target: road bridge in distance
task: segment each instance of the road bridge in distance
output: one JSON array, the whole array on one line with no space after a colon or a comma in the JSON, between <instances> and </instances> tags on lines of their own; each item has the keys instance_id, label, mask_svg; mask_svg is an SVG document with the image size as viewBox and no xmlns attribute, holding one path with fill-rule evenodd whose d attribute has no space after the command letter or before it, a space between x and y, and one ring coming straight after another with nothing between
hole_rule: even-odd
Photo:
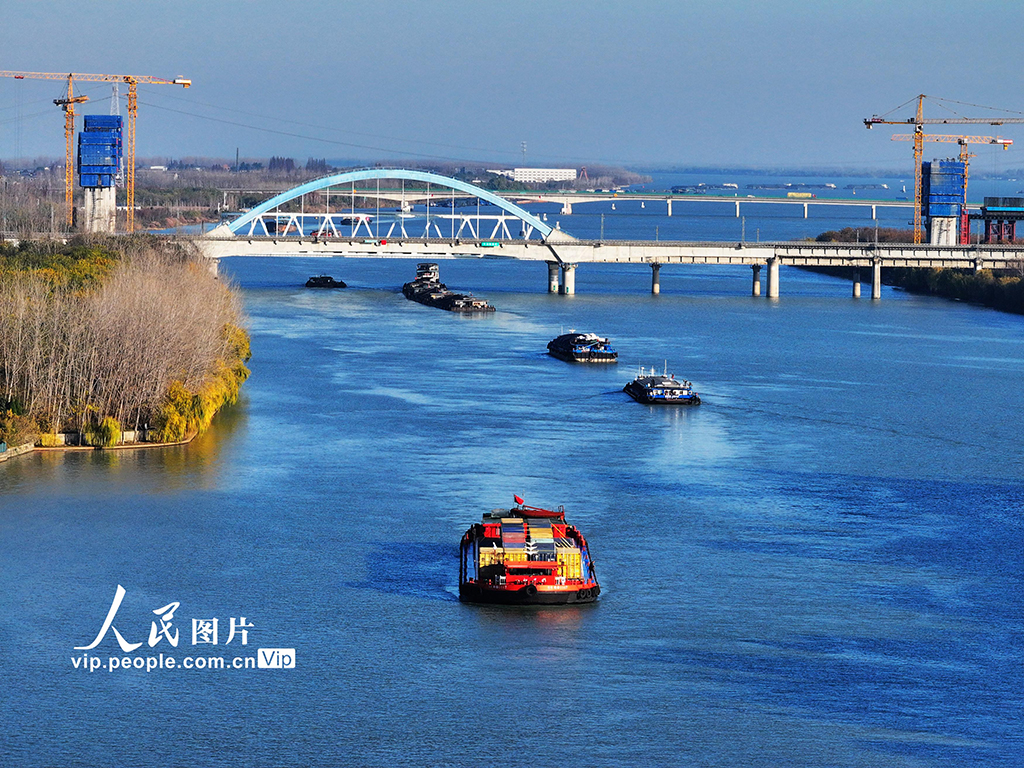
<instances>
[{"instance_id":1,"label":"road bridge in distance","mask_svg":"<svg viewBox=\"0 0 1024 768\"><path fill-rule=\"evenodd\" d=\"M804 218L808 218L811 206L859 208L869 212L871 220L877 220L878 208L913 209L913 201L836 198L795 198L783 197L631 192L588 192L558 191L546 192L525 190L521 191L502 191L500 196L521 205L531 203L553 203L561 206L560 215L573 215L575 206L597 203L637 202L664 205L668 216L673 216L673 206L695 203L719 203L732 207L736 218L751 210L751 206L780 205L799 208ZM451 200L462 200L476 196L466 192L411 187L404 189L378 189L353 185L348 188L333 188L335 200L347 198L366 199L378 199L404 210L413 205L422 205L430 201L434 205ZM242 194L255 195L281 194L281 189L222 189L224 209ZM331 195L330 191L319 190L320 197Z\"/></svg>"},{"instance_id":2,"label":"road bridge in distance","mask_svg":"<svg viewBox=\"0 0 1024 768\"><path fill-rule=\"evenodd\" d=\"M449 258L504 258L547 263L549 292L574 295L576 268L589 263L646 263L652 270L651 291L660 293L660 268L671 265L747 265L752 271L752 295L761 296L761 270L767 268L767 297L778 299L780 266L844 267L853 269L853 295L859 297L861 270L869 270L873 300L881 297L881 268L914 268L1005 269L1022 264L1024 250L1001 245L953 246L866 243L854 244L803 242L765 243L580 240L522 208L521 199L511 200L463 181L419 170L374 168L348 171L316 179L276 195L196 241L199 247L211 260L232 256L329 256L375 258L406 258L428 261ZM377 224L371 230L369 213L355 212L355 197L403 194L403 204L421 188L453 201L452 214L432 214L428 206L421 236L410 235L403 217L397 215L382 238ZM349 189L352 199L346 215L344 204L306 207L307 195L329 194L332 189ZM664 194L564 193L570 200L667 199ZM454 199L467 195L499 209L498 215L468 212L455 213ZM767 199L690 195L688 199L707 201L722 200L739 204L763 202ZM841 205L849 201L773 199L775 203ZM507 221L519 222L518 235L507 227ZM550 201L561 193L535 193ZM483 226L491 227L490 238L483 236ZM860 205L880 205L876 202L859 201ZM356 187L372 182L376 188Z\"/></svg>"},{"instance_id":3,"label":"road bridge in distance","mask_svg":"<svg viewBox=\"0 0 1024 768\"><path fill-rule=\"evenodd\" d=\"M236 256L403 258L425 261L453 258L500 258L547 262L549 291L569 295L575 294L575 270L591 263L647 264L652 270L652 293L660 293L660 268L667 266L733 265L750 267L752 274L752 296L762 296L761 271L766 269L766 297L780 297L779 271L781 266L842 267L853 268L853 296L860 297L861 273L870 278L872 299L881 298L881 268L949 268L974 270L1020 268L1024 263L1024 248L998 245L944 246L880 243L768 243L574 240L554 241L520 239L499 241L434 238L365 239L290 237L195 238L202 254L212 259Z\"/></svg>"},{"instance_id":4,"label":"road bridge in distance","mask_svg":"<svg viewBox=\"0 0 1024 768\"><path fill-rule=\"evenodd\" d=\"M870 210L871 220L877 220L878 208L913 208L913 201L899 201L834 198L796 198L784 197L693 194L626 192L527 192L501 192L505 196L519 204L544 202L561 204L561 215L573 215L573 206L595 202L616 203L635 201L665 204L668 216L673 216L673 204L706 203L725 203L733 206L735 218L740 218L743 210L750 211L750 206L771 205L800 206L804 218L808 218L810 206L851 207Z\"/></svg>"}]
</instances>

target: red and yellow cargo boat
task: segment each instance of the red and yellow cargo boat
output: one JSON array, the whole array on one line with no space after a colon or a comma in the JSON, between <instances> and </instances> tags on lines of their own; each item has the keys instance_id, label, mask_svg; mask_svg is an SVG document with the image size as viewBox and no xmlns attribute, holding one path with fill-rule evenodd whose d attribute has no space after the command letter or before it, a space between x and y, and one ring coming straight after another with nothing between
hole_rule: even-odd
<instances>
[{"instance_id":1,"label":"red and yellow cargo boat","mask_svg":"<svg viewBox=\"0 0 1024 768\"><path fill-rule=\"evenodd\" d=\"M483 515L482 523L472 525L462 537L460 548L460 600L464 602L525 605L556 605L594 602L601 591L586 540L574 526L566 524L563 506L554 511L525 505L522 498L515 496L516 506L509 510L499 509Z\"/></svg>"}]
</instances>

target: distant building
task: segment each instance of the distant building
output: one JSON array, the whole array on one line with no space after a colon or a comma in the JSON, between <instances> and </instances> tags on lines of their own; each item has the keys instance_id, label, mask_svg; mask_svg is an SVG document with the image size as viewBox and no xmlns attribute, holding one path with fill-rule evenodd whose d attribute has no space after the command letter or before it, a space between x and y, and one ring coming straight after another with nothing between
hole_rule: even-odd
<instances>
[{"instance_id":1,"label":"distant building","mask_svg":"<svg viewBox=\"0 0 1024 768\"><path fill-rule=\"evenodd\" d=\"M577 171L573 168L516 168L511 170L488 169L488 173L504 176L512 179L517 182L532 183L544 183L552 181L574 181L577 177Z\"/></svg>"}]
</instances>

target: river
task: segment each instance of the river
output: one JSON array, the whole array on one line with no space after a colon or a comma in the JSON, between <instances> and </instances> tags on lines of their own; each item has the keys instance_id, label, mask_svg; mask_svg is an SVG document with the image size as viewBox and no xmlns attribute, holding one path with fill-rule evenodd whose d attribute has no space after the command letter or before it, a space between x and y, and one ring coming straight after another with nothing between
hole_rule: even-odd
<instances>
[{"instance_id":1,"label":"river","mask_svg":"<svg viewBox=\"0 0 1024 768\"><path fill-rule=\"evenodd\" d=\"M751 297L749 268L666 266L660 296L650 295L650 270L636 265L583 265L573 298L548 295L545 265L497 260L441 262L442 280L490 300L499 311L485 318L460 317L405 301L398 288L414 274L411 260L235 259L222 260L221 272L241 287L252 331L252 376L238 405L219 415L212 430L187 448L32 455L0 464L0 762L6 766L269 766L354 765L1009 766L1021 759L1024 457L1020 436L1024 411L1024 318L884 288L881 302L852 299L847 281L783 268L780 301ZM457 602L457 539L483 512L512 503L513 492L538 505L561 505L589 539L604 593L595 606L534 610L473 607ZM662 366L693 381L705 404L684 409L640 407L620 391L640 364ZM619 366L575 367L546 356L546 342L569 327L607 334L620 352ZM262 649L294 649L293 669L231 669ZM322 270L350 283L345 291L307 291L301 283ZM90 650L119 586L125 593L105 637ZM176 668L109 669L111 656L121 665L175 658ZM226 658L226 669L182 669L186 658ZM112 629L140 648L122 653Z\"/></svg>"}]
</instances>

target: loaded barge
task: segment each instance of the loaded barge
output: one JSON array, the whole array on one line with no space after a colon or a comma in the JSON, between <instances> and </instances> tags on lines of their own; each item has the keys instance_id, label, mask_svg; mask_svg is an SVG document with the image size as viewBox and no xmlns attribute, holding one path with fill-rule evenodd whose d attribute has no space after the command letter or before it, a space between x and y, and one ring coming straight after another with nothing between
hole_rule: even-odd
<instances>
[{"instance_id":1,"label":"loaded barge","mask_svg":"<svg viewBox=\"0 0 1024 768\"><path fill-rule=\"evenodd\" d=\"M470 527L461 539L459 597L462 602L517 605L562 605L594 602L601 592L586 540L574 526L566 524L563 506L553 511L525 505L522 499L515 496L516 506L510 510L499 509L483 515L482 522Z\"/></svg>"},{"instance_id":2,"label":"loaded barge","mask_svg":"<svg viewBox=\"0 0 1024 768\"><path fill-rule=\"evenodd\" d=\"M461 294L450 291L444 283L440 282L438 265L434 263L421 263L417 265L416 279L403 285L402 294L408 299L429 306L460 313L473 313L494 312L495 308L482 299L478 299L469 294Z\"/></svg>"},{"instance_id":3,"label":"loaded barge","mask_svg":"<svg viewBox=\"0 0 1024 768\"><path fill-rule=\"evenodd\" d=\"M343 281L339 280L335 280L332 276L322 274L317 276L311 276L305 284L306 288L346 288L347 284Z\"/></svg>"},{"instance_id":4,"label":"loaded barge","mask_svg":"<svg viewBox=\"0 0 1024 768\"><path fill-rule=\"evenodd\" d=\"M652 368L649 372L641 366L638 376L624 386L623 390L639 403L650 405L656 404L701 405L701 400L698 393L694 391L691 382L685 380L681 382L675 379L674 375L669 373L659 374Z\"/></svg>"},{"instance_id":5,"label":"loaded barge","mask_svg":"<svg viewBox=\"0 0 1024 768\"><path fill-rule=\"evenodd\" d=\"M593 333L578 333L570 330L570 333L561 335L548 343L547 348L552 356L568 362L593 363L617 363L617 353L609 344L609 340L598 336Z\"/></svg>"}]
</instances>

